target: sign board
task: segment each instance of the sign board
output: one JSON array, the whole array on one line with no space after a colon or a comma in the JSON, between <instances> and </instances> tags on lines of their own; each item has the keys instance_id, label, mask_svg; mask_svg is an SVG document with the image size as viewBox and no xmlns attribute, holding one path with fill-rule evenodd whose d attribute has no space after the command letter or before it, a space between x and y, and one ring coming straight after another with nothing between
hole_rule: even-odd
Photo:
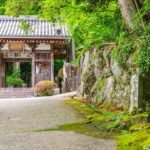
<instances>
[{"instance_id":1,"label":"sign board","mask_svg":"<svg viewBox=\"0 0 150 150\"><path fill-rule=\"evenodd\" d=\"M9 42L8 45L10 51L24 51L25 46L24 42Z\"/></svg>"},{"instance_id":2,"label":"sign board","mask_svg":"<svg viewBox=\"0 0 150 150\"><path fill-rule=\"evenodd\" d=\"M20 53L16 52L4 52L3 58L6 59L7 58L11 59L10 58L16 59L14 58L25 59L32 58L32 53L30 52L18 52Z\"/></svg>"}]
</instances>

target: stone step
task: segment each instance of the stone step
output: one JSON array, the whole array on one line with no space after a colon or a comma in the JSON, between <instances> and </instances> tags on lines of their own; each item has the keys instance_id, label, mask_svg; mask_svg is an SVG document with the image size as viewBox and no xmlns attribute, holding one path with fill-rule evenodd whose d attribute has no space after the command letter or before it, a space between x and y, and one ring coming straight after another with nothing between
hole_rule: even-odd
<instances>
[{"instance_id":1,"label":"stone step","mask_svg":"<svg viewBox=\"0 0 150 150\"><path fill-rule=\"evenodd\" d=\"M32 88L0 88L0 98L23 98L30 97L34 97L34 89Z\"/></svg>"}]
</instances>

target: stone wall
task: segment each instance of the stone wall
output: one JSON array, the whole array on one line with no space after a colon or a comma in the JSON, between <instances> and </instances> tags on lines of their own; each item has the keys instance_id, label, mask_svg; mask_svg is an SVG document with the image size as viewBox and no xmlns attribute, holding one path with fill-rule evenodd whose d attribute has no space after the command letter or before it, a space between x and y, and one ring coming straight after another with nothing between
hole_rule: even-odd
<instances>
[{"instance_id":1,"label":"stone wall","mask_svg":"<svg viewBox=\"0 0 150 150\"><path fill-rule=\"evenodd\" d=\"M143 107L143 83L143 79L141 79L142 77L138 74L139 70L134 64L132 60L132 56L130 56L126 62L126 66L120 66L111 56L112 45L108 46L104 46L102 49L98 50L94 49L87 52L81 57L80 62L80 70L81 78L80 93L84 99L88 101L95 102L99 102L101 103L106 102L110 102L116 104L118 107L129 108L129 106L131 111L135 108L134 107L138 108ZM150 92L148 92L149 94L150 96Z\"/></svg>"},{"instance_id":2,"label":"stone wall","mask_svg":"<svg viewBox=\"0 0 150 150\"><path fill-rule=\"evenodd\" d=\"M62 86L62 90L65 94L65 92L70 92L77 91L80 83L80 80L78 74L78 67L75 65L68 63L64 62L63 71L63 79Z\"/></svg>"}]
</instances>

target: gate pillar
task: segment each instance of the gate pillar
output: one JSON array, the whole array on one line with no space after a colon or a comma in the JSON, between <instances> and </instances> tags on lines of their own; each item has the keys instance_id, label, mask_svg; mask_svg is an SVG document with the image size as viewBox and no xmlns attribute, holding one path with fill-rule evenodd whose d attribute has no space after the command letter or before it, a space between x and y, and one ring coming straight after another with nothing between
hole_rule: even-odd
<instances>
[{"instance_id":1,"label":"gate pillar","mask_svg":"<svg viewBox=\"0 0 150 150\"><path fill-rule=\"evenodd\" d=\"M3 55L4 54L0 53L0 88L5 87L5 63L3 61Z\"/></svg>"}]
</instances>

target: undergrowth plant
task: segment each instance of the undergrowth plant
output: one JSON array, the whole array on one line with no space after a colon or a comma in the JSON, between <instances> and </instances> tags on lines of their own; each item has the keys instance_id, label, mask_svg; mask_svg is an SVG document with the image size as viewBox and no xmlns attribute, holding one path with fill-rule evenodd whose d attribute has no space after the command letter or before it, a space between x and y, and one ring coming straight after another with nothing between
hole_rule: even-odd
<instances>
[{"instance_id":1,"label":"undergrowth plant","mask_svg":"<svg viewBox=\"0 0 150 150\"><path fill-rule=\"evenodd\" d=\"M11 73L12 74L9 74L6 78L6 85L9 87L22 87L22 86L24 83L25 82L21 79L20 74L20 70L18 69L13 69Z\"/></svg>"},{"instance_id":2,"label":"undergrowth plant","mask_svg":"<svg viewBox=\"0 0 150 150\"><path fill-rule=\"evenodd\" d=\"M81 102L80 100L67 100L66 103L76 108L84 117L87 121L89 123L94 125L98 130L102 130L103 132L107 131L111 136L109 137L113 137L118 140L117 141L118 146L118 150L149 150L150 148L150 124L148 121L149 113L145 112L140 111L142 110L137 110L131 113L128 112L128 110L124 110L120 108L118 108L114 105L110 103L101 104L97 103L97 104Z\"/></svg>"}]
</instances>

